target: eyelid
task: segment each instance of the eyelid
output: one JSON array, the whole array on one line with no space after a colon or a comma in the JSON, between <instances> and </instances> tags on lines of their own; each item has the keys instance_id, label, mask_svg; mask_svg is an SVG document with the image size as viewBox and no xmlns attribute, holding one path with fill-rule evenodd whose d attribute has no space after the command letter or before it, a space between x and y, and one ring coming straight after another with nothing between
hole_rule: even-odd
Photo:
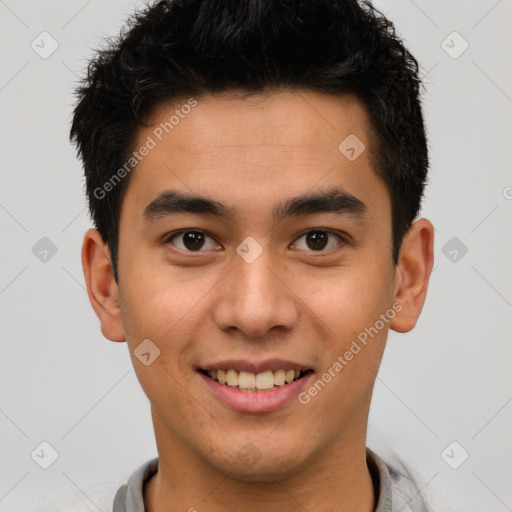
<instances>
[{"instance_id":1,"label":"eyelid","mask_svg":"<svg viewBox=\"0 0 512 512\"><path fill-rule=\"evenodd\" d=\"M187 229L183 229L176 231L170 233L164 236L163 240L163 244L171 244L178 251L182 252L191 253L191 254L195 253L208 252L202 249L195 251L187 250L177 247L172 243L172 239L181 235L185 233L191 232L200 233L214 241L217 245L221 245L216 239L216 238L207 232L201 229L189 228Z\"/></svg>"},{"instance_id":2,"label":"eyelid","mask_svg":"<svg viewBox=\"0 0 512 512\"><path fill-rule=\"evenodd\" d=\"M348 235L334 231L330 229L324 228L311 228L298 235L290 245L295 245L296 241L308 234L318 232L326 233L329 235L333 235L337 237L341 241L333 247L325 250L320 250L316 251L311 249L310 250L298 249L295 250L301 250L310 253L317 254L328 253L332 251L336 251L340 245L344 245L348 244Z\"/></svg>"}]
</instances>

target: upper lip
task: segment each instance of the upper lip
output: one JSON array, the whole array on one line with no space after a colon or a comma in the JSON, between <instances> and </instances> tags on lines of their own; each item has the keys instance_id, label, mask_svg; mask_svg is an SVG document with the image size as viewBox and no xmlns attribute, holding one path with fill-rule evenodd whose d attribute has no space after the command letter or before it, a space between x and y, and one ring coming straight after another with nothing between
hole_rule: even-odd
<instances>
[{"instance_id":1,"label":"upper lip","mask_svg":"<svg viewBox=\"0 0 512 512\"><path fill-rule=\"evenodd\" d=\"M208 371L213 370L221 370L234 369L238 371L243 371L255 373L261 373L267 371L275 371L280 369L289 370L295 370L297 369L303 371L310 370L310 367L298 362L280 359L268 359L260 361L236 360L232 359L230 360L224 360L198 367L198 370L204 370Z\"/></svg>"}]
</instances>

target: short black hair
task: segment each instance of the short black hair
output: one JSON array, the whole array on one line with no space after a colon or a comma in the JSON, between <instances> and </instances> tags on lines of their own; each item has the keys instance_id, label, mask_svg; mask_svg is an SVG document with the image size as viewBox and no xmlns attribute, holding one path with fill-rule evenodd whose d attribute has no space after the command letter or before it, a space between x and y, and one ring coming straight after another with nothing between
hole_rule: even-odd
<instances>
[{"instance_id":1,"label":"short black hair","mask_svg":"<svg viewBox=\"0 0 512 512\"><path fill-rule=\"evenodd\" d=\"M118 38L106 39L89 63L86 75L77 87L77 99L70 135L83 162L89 208L95 225L111 252L114 275L116 282L120 208L124 190L129 182L129 174L124 172L119 186L110 179L128 162L133 151L138 130L146 125L149 114L157 104L183 97L198 97L202 94L235 91L251 94L273 92L286 89L321 92L333 95L354 94L364 105L370 120L371 159L374 170L386 183L392 204L393 262L397 263L402 240L420 209L428 168L428 149L420 101L420 81L418 63L396 34L394 25L368 1L342 0L167 0L149 4L130 18Z\"/></svg>"}]
</instances>

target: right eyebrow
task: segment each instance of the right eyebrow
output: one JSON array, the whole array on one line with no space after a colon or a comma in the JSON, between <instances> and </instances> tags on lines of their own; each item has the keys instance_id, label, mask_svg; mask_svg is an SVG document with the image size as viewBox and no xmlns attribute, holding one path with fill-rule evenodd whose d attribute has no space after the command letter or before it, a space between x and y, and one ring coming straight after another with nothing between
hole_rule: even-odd
<instances>
[{"instance_id":1,"label":"right eyebrow","mask_svg":"<svg viewBox=\"0 0 512 512\"><path fill-rule=\"evenodd\" d=\"M164 192L160 195L146 207L143 214L145 219L149 220L175 213L183 213L206 214L227 218L233 218L233 213L232 209L221 203L210 198L197 195L186 195L180 192L170 190Z\"/></svg>"}]
</instances>

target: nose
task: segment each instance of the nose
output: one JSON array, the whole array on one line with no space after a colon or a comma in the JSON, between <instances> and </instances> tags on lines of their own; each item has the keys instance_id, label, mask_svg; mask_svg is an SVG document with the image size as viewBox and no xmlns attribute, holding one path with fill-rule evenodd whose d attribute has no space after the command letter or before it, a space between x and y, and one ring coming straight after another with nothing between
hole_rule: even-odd
<instances>
[{"instance_id":1,"label":"nose","mask_svg":"<svg viewBox=\"0 0 512 512\"><path fill-rule=\"evenodd\" d=\"M233 267L216 288L218 294L213 307L213 318L217 326L222 330L241 333L247 338L256 338L265 337L270 331L289 330L297 323L299 316L299 310L296 298L291 287L292 274L283 267L278 265L268 249L264 248L256 260L249 262L245 260L237 254L234 255Z\"/></svg>"}]
</instances>

